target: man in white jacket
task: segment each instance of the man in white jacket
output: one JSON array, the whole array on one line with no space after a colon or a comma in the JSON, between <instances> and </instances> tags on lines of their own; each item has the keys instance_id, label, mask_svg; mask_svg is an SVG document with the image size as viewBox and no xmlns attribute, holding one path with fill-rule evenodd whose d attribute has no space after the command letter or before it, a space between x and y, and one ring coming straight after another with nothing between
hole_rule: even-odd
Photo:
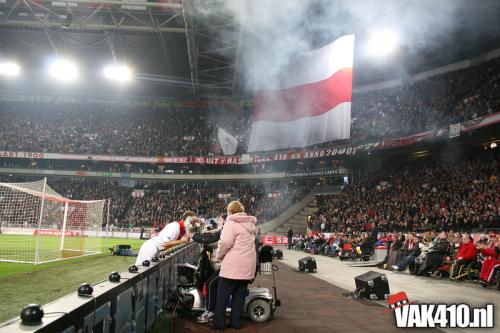
<instances>
[{"instance_id":1,"label":"man in white jacket","mask_svg":"<svg viewBox=\"0 0 500 333\"><path fill-rule=\"evenodd\" d=\"M186 211L183 215L181 220L176 222L172 222L168 224L155 236L143 243L140 249L135 263L137 266L142 264L144 260L151 260L158 252L180 244L187 243L190 239L193 233L198 231L201 227L201 224L193 211Z\"/></svg>"}]
</instances>

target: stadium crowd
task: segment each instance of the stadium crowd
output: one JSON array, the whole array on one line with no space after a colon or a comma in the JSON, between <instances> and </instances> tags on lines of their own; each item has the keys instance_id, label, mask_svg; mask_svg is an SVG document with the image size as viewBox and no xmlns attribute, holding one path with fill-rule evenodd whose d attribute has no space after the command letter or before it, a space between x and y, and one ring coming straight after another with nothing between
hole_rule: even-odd
<instances>
[{"instance_id":1,"label":"stadium crowd","mask_svg":"<svg viewBox=\"0 0 500 333\"><path fill-rule=\"evenodd\" d=\"M319 184L317 180L312 181L272 181L255 183L235 182L211 182L187 183L183 182L149 183L138 183L131 187L122 186L113 181L49 178L48 185L58 193L64 197L76 200L93 200L110 198L110 227L117 228L151 227L159 228L179 218L185 210L192 210L206 219L215 218L223 212L228 202L234 199L240 200L245 206L247 211L258 218L259 223L265 222L277 216L306 195L313 188ZM5 177L0 177L1 182L21 182L32 181L26 177Z\"/></svg>"},{"instance_id":2,"label":"stadium crowd","mask_svg":"<svg viewBox=\"0 0 500 333\"><path fill-rule=\"evenodd\" d=\"M393 88L353 95L353 121L351 137L360 142L380 139L382 132L384 138L395 138L440 128L448 125L473 119L500 111L500 102L498 90L500 86L500 77L498 69L500 68L500 57L473 67L450 72Z\"/></svg>"},{"instance_id":3,"label":"stadium crowd","mask_svg":"<svg viewBox=\"0 0 500 333\"><path fill-rule=\"evenodd\" d=\"M500 154L496 149L474 154L458 161L426 161L384 168L358 177L339 194L319 197L319 211L307 220L307 235L289 234L290 247L312 253L338 257L342 260L369 260L375 246L387 246L388 254L378 267L404 272L408 267L413 275L432 275L437 278L448 274L452 279L470 279L487 285L500 281L500 242L495 230L500 230L500 184L498 180L498 165ZM477 239L471 238L474 232Z\"/></svg>"},{"instance_id":4,"label":"stadium crowd","mask_svg":"<svg viewBox=\"0 0 500 333\"><path fill-rule=\"evenodd\" d=\"M0 105L0 150L24 151L145 156L176 156L222 154L217 135L218 128L223 127L238 138L238 153L245 153L251 126L251 111L246 107L203 109L177 107L167 109L152 105L142 106L131 106L84 103L77 104L57 103L12 102L2 101ZM369 92L353 94L352 126L350 143L355 144L385 138L401 137L463 121L499 111L500 57L472 67L446 73L413 82L407 82L400 86Z\"/></svg>"},{"instance_id":5,"label":"stadium crowd","mask_svg":"<svg viewBox=\"0 0 500 333\"><path fill-rule=\"evenodd\" d=\"M346 232L350 230L369 230L371 223L377 222L381 231L399 231L462 230L469 231L498 226L500 214L500 185L497 178L499 154L497 150L490 150L459 161L449 163L445 161L438 162L418 161L402 166L385 167L358 177L339 195L319 197L320 214L308 222L310 230L320 232Z\"/></svg>"}]
</instances>

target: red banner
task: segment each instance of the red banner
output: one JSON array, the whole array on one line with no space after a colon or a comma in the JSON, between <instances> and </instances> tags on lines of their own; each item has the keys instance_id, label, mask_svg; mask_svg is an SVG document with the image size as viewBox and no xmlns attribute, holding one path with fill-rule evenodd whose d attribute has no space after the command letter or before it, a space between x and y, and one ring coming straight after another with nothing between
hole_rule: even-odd
<instances>
[{"instance_id":1,"label":"red banner","mask_svg":"<svg viewBox=\"0 0 500 333\"><path fill-rule=\"evenodd\" d=\"M268 235L261 235L260 238L260 242L264 245L284 245L288 244L288 240L286 236Z\"/></svg>"},{"instance_id":2,"label":"red banner","mask_svg":"<svg viewBox=\"0 0 500 333\"><path fill-rule=\"evenodd\" d=\"M62 235L62 231L58 230L50 229L41 229L40 231L40 235L43 236L60 236ZM68 237L78 236L82 236L82 233L79 231L70 231L70 230L65 232L65 236ZM38 229L35 229L33 234L36 235L38 235Z\"/></svg>"}]
</instances>

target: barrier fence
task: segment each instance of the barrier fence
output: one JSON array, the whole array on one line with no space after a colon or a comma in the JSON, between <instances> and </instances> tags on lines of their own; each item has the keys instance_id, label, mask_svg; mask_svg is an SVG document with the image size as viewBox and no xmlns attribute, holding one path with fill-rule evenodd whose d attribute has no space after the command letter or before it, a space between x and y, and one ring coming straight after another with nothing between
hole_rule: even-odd
<instances>
[{"instance_id":1,"label":"barrier fence","mask_svg":"<svg viewBox=\"0 0 500 333\"><path fill-rule=\"evenodd\" d=\"M32 332L47 333L60 332L67 333L84 332L122 333L131 332L138 333L147 332L152 326L169 299L171 289L175 289L177 284L177 264L192 262L199 253L199 244L192 243L187 245L178 247L168 252L168 256L156 263L152 262L150 267L139 267L138 273L120 273L121 277L120 282L111 282L107 280L97 283L93 287L94 291L92 296L86 297L77 295L77 285L74 292L43 306L45 314L41 323L34 325L23 324L21 320L16 318L0 325L0 333Z\"/></svg>"}]
</instances>

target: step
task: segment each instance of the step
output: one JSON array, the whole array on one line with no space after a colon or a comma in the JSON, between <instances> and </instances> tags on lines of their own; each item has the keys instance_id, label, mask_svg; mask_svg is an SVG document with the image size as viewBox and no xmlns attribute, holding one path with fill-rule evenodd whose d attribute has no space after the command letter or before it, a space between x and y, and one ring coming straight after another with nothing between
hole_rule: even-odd
<instances>
[{"instance_id":1,"label":"step","mask_svg":"<svg viewBox=\"0 0 500 333\"><path fill-rule=\"evenodd\" d=\"M303 203L305 204L300 208L297 207L298 211L296 210L291 217L288 217L284 220L282 220L281 224L277 226L267 234L279 234L284 235L288 232L290 227L291 227L294 233L305 233L307 226L307 218L317 212L319 209L317 206L317 198L312 196L312 200Z\"/></svg>"},{"instance_id":2,"label":"step","mask_svg":"<svg viewBox=\"0 0 500 333\"><path fill-rule=\"evenodd\" d=\"M302 223L300 224L288 224L286 227L288 228L290 226L293 228L291 229L300 228L307 228L307 224L306 223Z\"/></svg>"},{"instance_id":3,"label":"step","mask_svg":"<svg viewBox=\"0 0 500 333\"><path fill-rule=\"evenodd\" d=\"M293 224L305 224L307 223L307 219L304 217L293 217L289 219L286 222Z\"/></svg>"},{"instance_id":4,"label":"step","mask_svg":"<svg viewBox=\"0 0 500 333\"><path fill-rule=\"evenodd\" d=\"M286 222L291 222L296 224L301 223L305 223L303 224L307 223L307 217L299 217L295 216L297 217L293 217L287 220L289 221Z\"/></svg>"}]
</instances>

